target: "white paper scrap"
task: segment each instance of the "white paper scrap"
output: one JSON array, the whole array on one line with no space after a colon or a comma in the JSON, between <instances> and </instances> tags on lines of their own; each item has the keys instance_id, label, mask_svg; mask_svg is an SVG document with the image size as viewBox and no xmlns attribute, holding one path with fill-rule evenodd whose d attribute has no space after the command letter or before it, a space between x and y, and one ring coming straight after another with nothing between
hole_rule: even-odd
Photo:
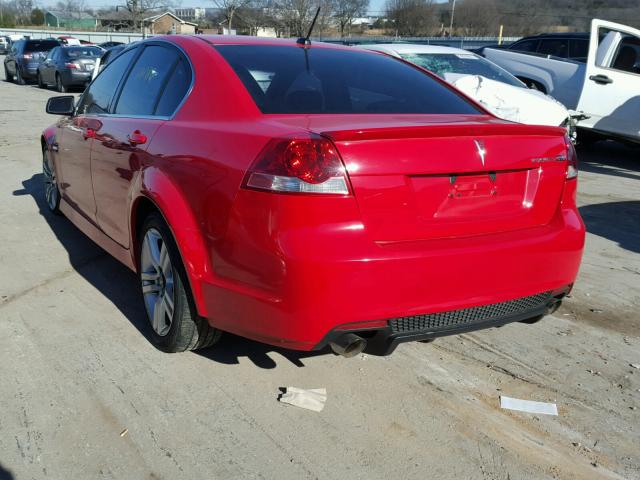
<instances>
[{"instance_id":1,"label":"white paper scrap","mask_svg":"<svg viewBox=\"0 0 640 480\"><path fill-rule=\"evenodd\" d=\"M553 415L556 416L558 415L557 407L555 403L550 403L531 401L513 398L504 396L500 396L501 408L537 414Z\"/></svg>"},{"instance_id":2,"label":"white paper scrap","mask_svg":"<svg viewBox=\"0 0 640 480\"><path fill-rule=\"evenodd\" d=\"M295 387L287 387L286 392L281 395L278 401L288 404L314 411L319 412L323 410L327 397L325 388L307 390Z\"/></svg>"}]
</instances>

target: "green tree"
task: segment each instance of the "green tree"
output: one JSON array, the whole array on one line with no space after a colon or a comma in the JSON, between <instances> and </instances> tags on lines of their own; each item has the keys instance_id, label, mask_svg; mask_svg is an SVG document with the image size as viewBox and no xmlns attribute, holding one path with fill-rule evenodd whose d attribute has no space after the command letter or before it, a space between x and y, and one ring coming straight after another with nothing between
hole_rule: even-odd
<instances>
[{"instance_id":1,"label":"green tree","mask_svg":"<svg viewBox=\"0 0 640 480\"><path fill-rule=\"evenodd\" d=\"M39 26L44 24L44 13L41 9L37 8L34 8L31 12L30 21L31 19L31 24Z\"/></svg>"}]
</instances>

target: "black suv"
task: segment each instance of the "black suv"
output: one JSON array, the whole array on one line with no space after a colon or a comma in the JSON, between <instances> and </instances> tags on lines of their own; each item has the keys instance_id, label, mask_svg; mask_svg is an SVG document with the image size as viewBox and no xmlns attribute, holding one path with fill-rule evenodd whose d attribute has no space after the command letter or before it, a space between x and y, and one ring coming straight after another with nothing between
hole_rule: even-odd
<instances>
[{"instance_id":1,"label":"black suv","mask_svg":"<svg viewBox=\"0 0 640 480\"><path fill-rule=\"evenodd\" d=\"M60 45L59 41L47 39L39 40L21 39L12 44L9 52L6 56L4 60L5 79L10 82L15 80L18 84L23 85L29 80L34 80L37 78L38 66L46 57L49 51Z\"/></svg>"},{"instance_id":2,"label":"black suv","mask_svg":"<svg viewBox=\"0 0 640 480\"><path fill-rule=\"evenodd\" d=\"M580 62L586 62L588 51L590 37L589 33L547 33L523 38L503 48L512 50L524 53L565 58Z\"/></svg>"}]
</instances>

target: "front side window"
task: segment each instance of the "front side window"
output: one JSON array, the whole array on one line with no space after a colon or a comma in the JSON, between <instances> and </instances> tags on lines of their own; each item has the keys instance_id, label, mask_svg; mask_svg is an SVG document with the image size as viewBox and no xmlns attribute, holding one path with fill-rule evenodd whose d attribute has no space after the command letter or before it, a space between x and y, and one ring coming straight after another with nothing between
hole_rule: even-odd
<instances>
[{"instance_id":1,"label":"front side window","mask_svg":"<svg viewBox=\"0 0 640 480\"><path fill-rule=\"evenodd\" d=\"M622 71L636 74L640 73L640 39L626 34L622 39L614 56L611 68Z\"/></svg>"},{"instance_id":2,"label":"front side window","mask_svg":"<svg viewBox=\"0 0 640 480\"><path fill-rule=\"evenodd\" d=\"M130 115L153 115L160 94L175 66L179 58L177 52L170 48L152 45L145 48L128 75L115 109L115 114Z\"/></svg>"},{"instance_id":3,"label":"front side window","mask_svg":"<svg viewBox=\"0 0 640 480\"><path fill-rule=\"evenodd\" d=\"M519 87L527 88L523 83L505 70L481 57L471 54L438 54L416 53L414 54L401 54L402 58L426 69L446 80L450 80L448 74L471 75L478 75L489 79Z\"/></svg>"},{"instance_id":4,"label":"front side window","mask_svg":"<svg viewBox=\"0 0 640 480\"><path fill-rule=\"evenodd\" d=\"M311 114L361 114L365 113L384 114L478 114L482 112L452 90L420 70L390 57L364 51L327 48L305 48L285 46L221 45L215 47L231 66L260 110L265 114L282 113Z\"/></svg>"},{"instance_id":5,"label":"front side window","mask_svg":"<svg viewBox=\"0 0 640 480\"><path fill-rule=\"evenodd\" d=\"M116 91L121 80L125 74L130 63L137 52L136 48L124 52L116 58L101 72L83 96L77 110L77 114L101 114L108 113L109 105Z\"/></svg>"}]
</instances>

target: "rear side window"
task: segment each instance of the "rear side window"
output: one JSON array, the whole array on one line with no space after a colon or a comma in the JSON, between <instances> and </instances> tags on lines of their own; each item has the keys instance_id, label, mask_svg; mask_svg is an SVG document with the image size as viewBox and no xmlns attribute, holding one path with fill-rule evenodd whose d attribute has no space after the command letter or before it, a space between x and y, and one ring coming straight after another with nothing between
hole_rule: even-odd
<instances>
[{"instance_id":1,"label":"rear side window","mask_svg":"<svg viewBox=\"0 0 640 480\"><path fill-rule=\"evenodd\" d=\"M527 40L519 41L515 43L508 47L509 49L518 51L527 52L536 52L539 40Z\"/></svg>"},{"instance_id":2,"label":"rear side window","mask_svg":"<svg viewBox=\"0 0 640 480\"><path fill-rule=\"evenodd\" d=\"M26 42L24 52L43 52L48 51L60 45L57 41L50 40L50 41L45 40L43 41L30 41Z\"/></svg>"},{"instance_id":3,"label":"rear side window","mask_svg":"<svg viewBox=\"0 0 640 480\"><path fill-rule=\"evenodd\" d=\"M133 49L124 52L116 58L101 72L83 96L78 109L78 114L101 114L108 113L108 108L112 98L133 57L137 54L137 49Z\"/></svg>"},{"instance_id":4,"label":"rear side window","mask_svg":"<svg viewBox=\"0 0 640 480\"><path fill-rule=\"evenodd\" d=\"M390 57L362 51L325 48L307 48L280 46L221 45L216 47L236 73L262 113L333 114L378 113L419 114L476 114L480 113L474 106L432 77L416 68Z\"/></svg>"},{"instance_id":5,"label":"rear side window","mask_svg":"<svg viewBox=\"0 0 640 480\"><path fill-rule=\"evenodd\" d=\"M155 111L155 115L164 116L171 116L187 93L191 83L191 71L185 60L179 59L160 97Z\"/></svg>"},{"instance_id":6,"label":"rear side window","mask_svg":"<svg viewBox=\"0 0 640 480\"><path fill-rule=\"evenodd\" d=\"M562 58L567 58L569 54L569 49L568 45L569 43L567 39L548 39L544 40L541 40L540 45L538 49L538 54L549 55Z\"/></svg>"},{"instance_id":7,"label":"rear side window","mask_svg":"<svg viewBox=\"0 0 640 480\"><path fill-rule=\"evenodd\" d=\"M153 115L160 94L163 89L179 58L178 53L173 49L160 46L148 46L144 50L131 70L125 83L114 113L126 115Z\"/></svg>"}]
</instances>

